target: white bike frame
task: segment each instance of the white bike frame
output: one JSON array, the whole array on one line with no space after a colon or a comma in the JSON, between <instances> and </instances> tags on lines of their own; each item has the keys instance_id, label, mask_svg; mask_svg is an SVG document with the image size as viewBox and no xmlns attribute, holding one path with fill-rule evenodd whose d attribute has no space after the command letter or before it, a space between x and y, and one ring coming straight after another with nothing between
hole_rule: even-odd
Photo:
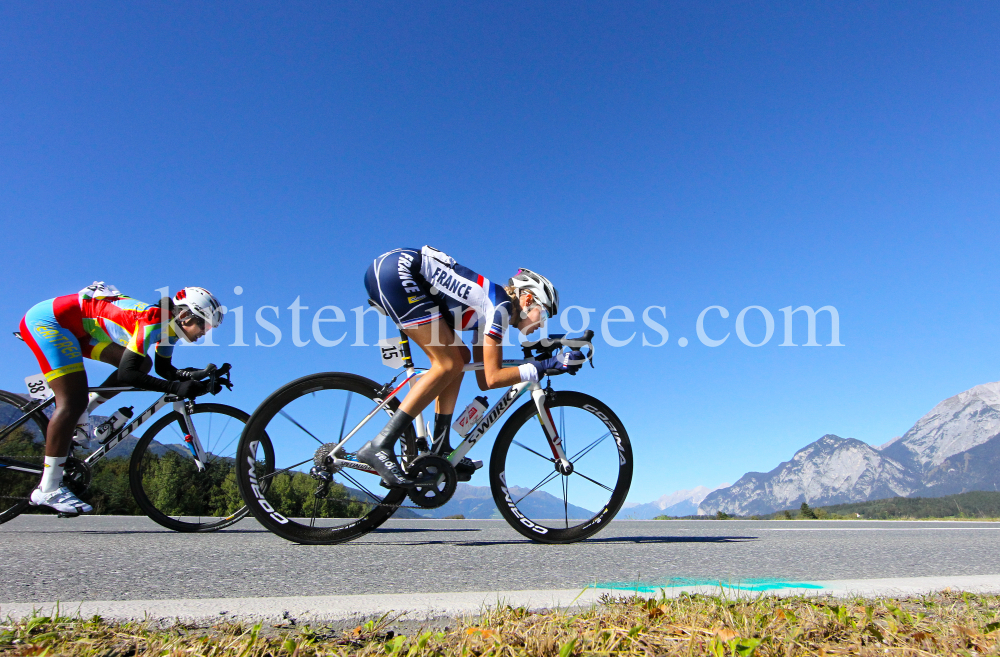
<instances>
[{"instance_id":1,"label":"white bike frame","mask_svg":"<svg viewBox=\"0 0 1000 657\"><path fill-rule=\"evenodd\" d=\"M200 441L196 428L191 420L189 405L193 405L194 402L184 400L168 393L161 396L150 406L114 432L102 445L83 459L88 465L92 465L136 430L167 404L173 402L173 409L183 416L187 431L184 440L194 459L199 472L205 471L207 455ZM7 427L7 431L13 430L25 422L33 412L43 410L55 402L54 395L49 389L49 395L27 410L19 421ZM130 387L90 387L87 392L142 392L142 389ZM11 465L11 469L41 474L42 468L28 469L24 467Z\"/></svg>"},{"instance_id":2,"label":"white bike frame","mask_svg":"<svg viewBox=\"0 0 1000 657\"><path fill-rule=\"evenodd\" d=\"M546 392L538 382L520 382L510 387L507 391L483 416L479 422L453 451L446 457L452 465L457 465L494 424L512 407L514 403L525 391L529 391L537 409L540 421L547 438L555 460L565 468L570 466L554 421L545 403ZM404 369L406 376L402 382L386 394L384 399L329 452L335 468L345 467L377 474L373 468L356 460L344 458L343 446L356 433L395 398L403 387L411 383L423 373L414 367L405 338L400 343L403 348ZM421 411L414 418L417 437L425 439L429 443L426 424ZM504 359L503 367L515 367L532 361L526 360L510 360ZM473 371L484 368L482 363L471 363L463 367L463 372Z\"/></svg>"}]
</instances>

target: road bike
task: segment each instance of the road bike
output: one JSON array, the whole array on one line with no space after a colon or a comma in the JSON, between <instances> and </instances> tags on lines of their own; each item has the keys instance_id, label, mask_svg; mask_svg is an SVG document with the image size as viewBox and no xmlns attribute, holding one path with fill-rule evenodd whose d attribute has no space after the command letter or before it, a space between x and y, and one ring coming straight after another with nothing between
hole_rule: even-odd
<instances>
[{"instance_id":1,"label":"road bike","mask_svg":"<svg viewBox=\"0 0 1000 657\"><path fill-rule=\"evenodd\" d=\"M334 372L314 374L295 380L273 392L254 412L244 429L237 452L239 489L253 516L272 532L288 540L306 544L330 544L352 540L380 526L401 507L417 511L442 507L457 491L458 476L454 467L513 406L522 395L528 398L503 425L495 441L488 470L489 485L498 514L526 538L545 543L569 543L591 537L615 517L629 491L634 461L627 431L615 413L597 398L578 392L553 390L551 383L555 370L546 371L548 383L520 382L509 388L449 455L435 452L428 440L429 430L420 413L399 440L396 453L408 476L433 483L412 488L378 488L382 481L373 468L357 461L355 451L376 435L398 407L397 394L422 373L412 363L407 339L402 333L398 342L382 343L383 362L405 370L383 386L363 376ZM564 349L587 349L587 361L593 366L593 331L577 339L560 335L522 344L524 360L503 360L507 367L551 357ZM483 367L473 363L465 371Z\"/></svg>"},{"instance_id":2,"label":"road bike","mask_svg":"<svg viewBox=\"0 0 1000 657\"><path fill-rule=\"evenodd\" d=\"M87 453L75 439L65 465L64 483L80 498L94 501L95 512L134 513L139 510L160 525L179 532L215 531L236 523L249 513L238 493L233 472L236 444L249 415L240 409L218 403L199 403L165 393L146 409L104 436L96 449ZM28 377L29 397L0 390L0 525L30 509L51 510L46 507L30 507L28 497L41 479L48 418L45 412L56 400L42 375ZM192 373L192 378L206 381L210 391L218 389L216 384L232 389L229 364L217 369L214 365ZM105 458L109 452L123 442L135 444L126 468L125 458ZM168 404L173 410L155 420L138 440L131 435ZM90 392L123 392L142 391L132 387L91 387ZM135 507L119 483L126 473ZM262 461L269 463L270 448L265 439L260 449ZM101 478L102 494L90 491L95 475Z\"/></svg>"}]
</instances>

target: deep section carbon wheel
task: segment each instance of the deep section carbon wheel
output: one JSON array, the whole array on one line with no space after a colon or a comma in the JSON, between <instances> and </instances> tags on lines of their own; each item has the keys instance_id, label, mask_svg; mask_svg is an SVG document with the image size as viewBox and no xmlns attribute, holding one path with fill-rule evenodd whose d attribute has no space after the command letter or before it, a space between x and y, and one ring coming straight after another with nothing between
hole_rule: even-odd
<instances>
[{"instance_id":1,"label":"deep section carbon wheel","mask_svg":"<svg viewBox=\"0 0 1000 657\"><path fill-rule=\"evenodd\" d=\"M22 409L35 402L16 394L0 391L0 434L5 434L0 440L0 455L4 460L0 465L0 525L14 518L29 507L28 496L39 483L41 478L48 420L40 410L33 413L24 424L7 434L7 427L18 420L24 413Z\"/></svg>"},{"instance_id":2,"label":"deep section carbon wheel","mask_svg":"<svg viewBox=\"0 0 1000 657\"><path fill-rule=\"evenodd\" d=\"M556 426L571 467L567 470L558 464L539 420L536 406L532 400L518 409L503 426L493 448L490 465L490 481L494 499L501 514L516 531L533 540L546 543L569 543L585 539L600 531L618 512L630 488L633 470L632 450L627 433L619 418L603 402L583 393L550 391L547 396L546 405Z\"/></svg>"},{"instance_id":3,"label":"deep section carbon wheel","mask_svg":"<svg viewBox=\"0 0 1000 657\"><path fill-rule=\"evenodd\" d=\"M327 457L334 446L350 435L339 457L348 458L383 428L399 404L394 399L351 436L352 431L380 405L380 386L367 378L343 373L320 373L301 378L278 389L254 411L240 440L238 478L240 490L254 517L272 532L290 541L307 544L331 544L352 540L378 527L407 502L407 490L402 488L386 489L380 486L381 478L371 470L330 466ZM415 454L415 436L411 425L397 444L397 457L404 448L409 458ZM268 466L261 460L260 443L266 434L274 448L274 466Z\"/></svg>"},{"instance_id":4,"label":"deep section carbon wheel","mask_svg":"<svg viewBox=\"0 0 1000 657\"><path fill-rule=\"evenodd\" d=\"M184 439L189 432L181 413L173 411L158 419L140 438L133 451L129 466L130 485L136 504L153 520L164 527L181 532L201 532L218 530L236 523L249 512L239 494L236 478L236 450L249 414L239 409L221 404L194 404L190 418L208 458L203 471L198 471L193 454ZM273 452L264 437L260 449L263 461L273 464Z\"/></svg>"}]
</instances>

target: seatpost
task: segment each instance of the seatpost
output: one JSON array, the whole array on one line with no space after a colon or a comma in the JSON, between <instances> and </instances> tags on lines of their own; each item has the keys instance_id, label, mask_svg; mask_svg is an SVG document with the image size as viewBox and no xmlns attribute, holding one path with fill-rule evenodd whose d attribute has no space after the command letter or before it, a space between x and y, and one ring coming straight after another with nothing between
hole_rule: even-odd
<instances>
[{"instance_id":1,"label":"seatpost","mask_svg":"<svg viewBox=\"0 0 1000 657\"><path fill-rule=\"evenodd\" d=\"M408 340L408 339L404 332L400 329L400 338L399 345L403 360L404 367L410 375L413 366Z\"/></svg>"}]
</instances>

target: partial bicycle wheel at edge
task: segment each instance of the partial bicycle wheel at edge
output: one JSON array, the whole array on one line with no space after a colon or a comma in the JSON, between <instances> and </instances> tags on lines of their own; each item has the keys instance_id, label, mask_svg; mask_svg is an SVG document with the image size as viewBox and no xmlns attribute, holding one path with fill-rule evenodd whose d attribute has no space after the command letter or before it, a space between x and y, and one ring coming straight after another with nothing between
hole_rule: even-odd
<instances>
[{"instance_id":1,"label":"partial bicycle wheel at edge","mask_svg":"<svg viewBox=\"0 0 1000 657\"><path fill-rule=\"evenodd\" d=\"M250 414L237 408L217 403L194 404L191 418L207 456L204 470L199 471L184 439L189 430L183 424L183 416L174 410L154 422L135 445L129 464L129 480L134 499L143 512L160 525L179 532L202 532L215 531L232 525L247 515L248 511L239 494L235 474L237 444ZM261 450L266 461L273 465L273 452L265 439Z\"/></svg>"},{"instance_id":2,"label":"partial bicycle wheel at edge","mask_svg":"<svg viewBox=\"0 0 1000 657\"><path fill-rule=\"evenodd\" d=\"M0 524L13 519L29 507L28 497L33 489L38 486L41 477L48 420L42 411L35 411L24 424L0 439L0 455L19 462L23 467L0 467ZM0 390L0 432L23 415L23 409L34 403L19 395Z\"/></svg>"},{"instance_id":3,"label":"partial bicycle wheel at edge","mask_svg":"<svg viewBox=\"0 0 1000 657\"><path fill-rule=\"evenodd\" d=\"M490 481L494 500L502 516L518 532L535 541L546 543L568 543L583 540L597 533L613 519L623 504L630 487L633 470L632 450L626 430L616 415L602 402L582 392L549 392L546 403L562 442L562 446L573 468L569 475L558 472L550 445L540 423L534 402L530 400L517 410L503 426L493 448L490 464Z\"/></svg>"},{"instance_id":4,"label":"partial bicycle wheel at edge","mask_svg":"<svg viewBox=\"0 0 1000 657\"><path fill-rule=\"evenodd\" d=\"M334 471L312 472L313 465L324 462L325 453L347 435L379 404L380 386L367 378L345 373L318 373L290 382L273 393L254 411L240 440L237 475L240 491L254 517L272 532L290 541L306 544L332 544L352 540L380 526L406 502L406 490L401 488L383 489L378 474L350 468ZM395 399L349 438L343 448L347 455L353 454L380 431L398 406ZM274 450L274 469L263 467L255 445L265 433L269 437ZM405 446L410 454L414 448L415 438L412 425L403 436L396 454Z\"/></svg>"}]
</instances>

